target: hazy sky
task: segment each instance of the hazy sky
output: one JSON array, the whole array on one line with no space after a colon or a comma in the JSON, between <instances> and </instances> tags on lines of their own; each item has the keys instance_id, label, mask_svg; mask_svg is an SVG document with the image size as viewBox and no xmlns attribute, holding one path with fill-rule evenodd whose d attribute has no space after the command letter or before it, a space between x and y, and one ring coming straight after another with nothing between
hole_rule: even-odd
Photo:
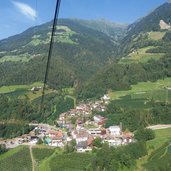
<instances>
[{"instance_id":1,"label":"hazy sky","mask_svg":"<svg viewBox=\"0 0 171 171\"><path fill-rule=\"evenodd\" d=\"M160 5L166 2L168 0L61 0L60 18L72 18L95 19L105 19L110 20L114 22L125 23L131 23L141 17L146 15ZM41 24L46 22L52 20L54 13L55 6L56 0L0 0L0 39L2 39L21 32L29 27Z\"/></svg>"}]
</instances>

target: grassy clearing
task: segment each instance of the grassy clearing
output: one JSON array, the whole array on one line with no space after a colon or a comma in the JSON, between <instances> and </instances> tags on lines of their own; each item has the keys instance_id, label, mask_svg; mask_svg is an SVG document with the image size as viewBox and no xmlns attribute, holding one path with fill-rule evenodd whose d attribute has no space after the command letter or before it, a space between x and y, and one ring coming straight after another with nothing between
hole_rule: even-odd
<instances>
[{"instance_id":1,"label":"grassy clearing","mask_svg":"<svg viewBox=\"0 0 171 171\"><path fill-rule=\"evenodd\" d=\"M167 129L155 130L156 138L153 140L147 142L147 146L149 150L153 145L153 150L154 150L162 146L162 145L170 140L171 140L171 128L165 128Z\"/></svg>"},{"instance_id":2,"label":"grassy clearing","mask_svg":"<svg viewBox=\"0 0 171 171\"><path fill-rule=\"evenodd\" d=\"M27 90L33 88L31 87L41 86L44 84L40 82L36 82L30 85L18 85L4 86L0 87L0 93L8 93L13 92L19 90Z\"/></svg>"},{"instance_id":3,"label":"grassy clearing","mask_svg":"<svg viewBox=\"0 0 171 171\"><path fill-rule=\"evenodd\" d=\"M36 99L40 97L41 95L42 97L42 91L33 92L30 91L26 92L23 96L23 94L18 97L21 98L21 99L27 97L30 99L28 100L32 100L31 101ZM48 89L45 91L45 95L52 93L54 91L52 89Z\"/></svg>"},{"instance_id":4,"label":"grassy clearing","mask_svg":"<svg viewBox=\"0 0 171 171\"><path fill-rule=\"evenodd\" d=\"M136 171L144 171L145 169L144 170L144 165L148 163L147 162L151 159L149 158L154 159L156 159L153 157L161 157L163 155L164 157L166 150L166 148L161 148L164 147L165 147L166 143L171 140L171 128L165 128L167 129L155 130L156 138L147 142L148 155L144 157L137 161L137 167ZM156 164L156 161L155 162Z\"/></svg>"},{"instance_id":5,"label":"grassy clearing","mask_svg":"<svg viewBox=\"0 0 171 171\"><path fill-rule=\"evenodd\" d=\"M164 56L164 54L162 53L147 53L146 51L150 49L151 49L155 48L153 46L149 46L149 47L142 48L137 50L137 51L130 53L127 57L123 57L120 62L122 64L138 63L146 63L150 60L152 59L157 60Z\"/></svg>"},{"instance_id":6,"label":"grassy clearing","mask_svg":"<svg viewBox=\"0 0 171 171\"><path fill-rule=\"evenodd\" d=\"M73 96L74 94L75 88L63 88L62 91L66 94Z\"/></svg>"},{"instance_id":7,"label":"grassy clearing","mask_svg":"<svg viewBox=\"0 0 171 171\"><path fill-rule=\"evenodd\" d=\"M25 46L38 46L42 44L49 44L50 40L50 35L49 38L45 39L46 40L39 39L38 35L37 37L33 37L32 40Z\"/></svg>"},{"instance_id":8,"label":"grassy clearing","mask_svg":"<svg viewBox=\"0 0 171 171\"><path fill-rule=\"evenodd\" d=\"M123 107L121 108L132 109L149 109L150 107L150 106L147 102L146 104L147 100L143 99L131 99L131 98L130 96L126 96L124 97L123 98L119 100L115 100L115 105L118 106Z\"/></svg>"},{"instance_id":9,"label":"grassy clearing","mask_svg":"<svg viewBox=\"0 0 171 171\"><path fill-rule=\"evenodd\" d=\"M30 101L37 99L35 98L39 98L42 94L42 90L33 92L31 90L32 87L38 87L43 86L43 83L39 82L36 82L30 85L18 85L6 86L0 87L0 94L6 94L10 96L17 97L21 99L26 98L26 97L30 100L32 100ZM53 92L53 90L51 89L47 89L45 92L45 94L49 94Z\"/></svg>"},{"instance_id":10,"label":"grassy clearing","mask_svg":"<svg viewBox=\"0 0 171 171\"><path fill-rule=\"evenodd\" d=\"M110 96L112 100L121 99L121 97L130 95L132 99L142 99L147 98L145 99L152 98L153 98L157 100L165 100L167 91L166 92L166 87L171 87L171 78L167 78L163 80L159 80L156 82L149 82L151 81L145 82L141 82L135 85L132 85L130 90L122 91L117 91L109 92L109 96ZM171 90L168 90L168 97L170 101L171 99Z\"/></svg>"},{"instance_id":11,"label":"grassy clearing","mask_svg":"<svg viewBox=\"0 0 171 171\"><path fill-rule=\"evenodd\" d=\"M13 62L20 62L18 61L23 62L28 62L31 58L31 56L27 53L24 54L16 56L5 56L1 58L0 59L0 63L6 62L10 62L8 61Z\"/></svg>"},{"instance_id":12,"label":"grassy clearing","mask_svg":"<svg viewBox=\"0 0 171 171\"><path fill-rule=\"evenodd\" d=\"M155 40L158 41L156 40L161 40L164 36L166 33L167 32L163 32L157 31L159 32L148 32L148 35L149 39Z\"/></svg>"},{"instance_id":13,"label":"grassy clearing","mask_svg":"<svg viewBox=\"0 0 171 171\"><path fill-rule=\"evenodd\" d=\"M57 29L57 37L56 35L55 41L62 43L74 44L78 44L72 40L71 37L73 35L77 33L73 31L68 27L66 26L58 26Z\"/></svg>"},{"instance_id":14,"label":"grassy clearing","mask_svg":"<svg viewBox=\"0 0 171 171\"><path fill-rule=\"evenodd\" d=\"M12 150L11 150L3 155L0 156L0 170L3 171L22 171L26 170L27 171L31 171L32 169L32 164L30 155L29 148L25 146L23 146L16 149Z\"/></svg>"},{"instance_id":15,"label":"grassy clearing","mask_svg":"<svg viewBox=\"0 0 171 171\"><path fill-rule=\"evenodd\" d=\"M147 109L151 108L150 103L148 103L151 99L155 100L157 102L167 102L171 103L171 89L167 89L170 88L171 88L171 78L167 78L163 80L159 80L156 82L141 82L136 85L131 86L131 88L130 90L122 91L112 91L108 92L108 93L111 98L111 100L114 100L116 105L121 107L124 108L128 108L133 109L131 108L140 109Z\"/></svg>"}]
</instances>

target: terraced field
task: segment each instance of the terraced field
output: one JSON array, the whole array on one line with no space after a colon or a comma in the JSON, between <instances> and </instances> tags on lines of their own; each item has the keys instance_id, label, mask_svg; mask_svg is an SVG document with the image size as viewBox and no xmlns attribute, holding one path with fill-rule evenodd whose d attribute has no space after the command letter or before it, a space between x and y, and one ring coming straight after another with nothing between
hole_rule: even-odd
<instances>
[{"instance_id":1,"label":"terraced field","mask_svg":"<svg viewBox=\"0 0 171 171\"><path fill-rule=\"evenodd\" d=\"M4 154L0 156L0 170L3 171L32 171L32 165L29 149L28 147L22 146L23 147L19 147L15 149L11 150Z\"/></svg>"},{"instance_id":2,"label":"terraced field","mask_svg":"<svg viewBox=\"0 0 171 171\"><path fill-rule=\"evenodd\" d=\"M116 100L116 103L121 103L126 105L128 103L134 103L134 102L138 104L142 102L144 105L149 101L147 100L153 99L157 101L170 102L171 102L171 78L167 78L163 80L159 80L156 82L141 82L136 85L131 86L131 89L126 91L117 91L109 92L109 96L110 96L112 100ZM129 98L129 102L128 100Z\"/></svg>"},{"instance_id":3,"label":"terraced field","mask_svg":"<svg viewBox=\"0 0 171 171\"><path fill-rule=\"evenodd\" d=\"M84 154L75 153L71 153L73 154L67 154L57 155L50 161L50 165L51 171L55 171L59 170L64 171L84 171L86 167L87 168L91 161L92 157L92 155L83 153Z\"/></svg>"},{"instance_id":4,"label":"terraced field","mask_svg":"<svg viewBox=\"0 0 171 171\"><path fill-rule=\"evenodd\" d=\"M171 148L170 144L171 140L171 136L170 131L171 133L171 128L166 128L168 129L155 130L156 138L152 140L147 142L148 154L148 155L137 161L137 167L136 171L142 171L146 170L151 171L161 171L161 170L165 171L169 171L168 168L170 168L171 158Z\"/></svg>"}]
</instances>

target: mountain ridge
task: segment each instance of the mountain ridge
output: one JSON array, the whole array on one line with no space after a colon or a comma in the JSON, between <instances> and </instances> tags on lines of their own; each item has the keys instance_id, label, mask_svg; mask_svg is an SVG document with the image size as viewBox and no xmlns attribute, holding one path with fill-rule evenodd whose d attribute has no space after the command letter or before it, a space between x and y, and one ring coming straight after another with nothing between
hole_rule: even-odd
<instances>
[{"instance_id":1,"label":"mountain ridge","mask_svg":"<svg viewBox=\"0 0 171 171\"><path fill-rule=\"evenodd\" d=\"M65 67L61 70L63 78L69 83L65 84L72 86L76 80L84 81L97 71L101 67L114 59L116 55L116 49L117 45L111 40L111 37L102 32L89 28L77 22L70 19L61 19L58 21L57 32L55 36L53 53L52 60L52 66L51 68L53 77L52 82L57 79L59 83L62 78L58 79L58 74L55 75L58 69L55 69L55 63L62 60ZM28 29L23 33L0 41L0 60L1 66L5 71L7 77L16 79L8 79L8 84L20 84L15 80L20 80L17 78L22 76L23 80L21 84L29 83L24 76L24 72L28 78L33 77L35 71L28 69L33 67L36 69L37 77L37 81L42 81L43 77L41 72L44 72L43 66L46 58L49 46L50 36L51 34L52 22L48 22L39 26L33 27ZM13 68L18 67L19 64L21 71L16 68L17 72L16 73L11 73L6 69L9 66ZM70 75L69 73L74 73L74 76L70 76L69 78L65 79L66 75ZM63 75L67 69L67 68L71 68L67 74ZM3 79L1 84L5 84L5 80L4 82ZM42 71L37 71L39 67Z\"/></svg>"}]
</instances>

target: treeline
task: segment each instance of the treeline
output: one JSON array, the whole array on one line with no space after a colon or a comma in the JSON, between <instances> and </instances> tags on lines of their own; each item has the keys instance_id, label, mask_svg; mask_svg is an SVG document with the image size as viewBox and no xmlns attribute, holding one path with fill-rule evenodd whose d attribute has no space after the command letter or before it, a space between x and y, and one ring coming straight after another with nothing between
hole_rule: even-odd
<instances>
[{"instance_id":1,"label":"treeline","mask_svg":"<svg viewBox=\"0 0 171 171\"><path fill-rule=\"evenodd\" d=\"M20 136L24 134L26 134L30 132L32 130L33 130L34 127L30 126L27 124L21 124L23 123L17 124L11 124L7 123L9 124L0 124L0 138L12 138Z\"/></svg>"},{"instance_id":2,"label":"treeline","mask_svg":"<svg viewBox=\"0 0 171 171\"><path fill-rule=\"evenodd\" d=\"M7 150L5 144L0 144L0 155L6 152L7 152Z\"/></svg>"},{"instance_id":3,"label":"treeline","mask_svg":"<svg viewBox=\"0 0 171 171\"><path fill-rule=\"evenodd\" d=\"M11 119L12 120L23 120L28 121L37 120L39 118L38 107L38 106L30 102L29 100L25 99L21 100L23 99L9 98L9 97L4 95L0 95L0 120L3 121L7 121Z\"/></svg>"},{"instance_id":4,"label":"treeline","mask_svg":"<svg viewBox=\"0 0 171 171\"><path fill-rule=\"evenodd\" d=\"M109 90L127 90L131 88L131 85L137 84L139 82L151 81L155 81L159 79L163 79L166 77L170 77L171 75L171 60L170 55L168 55L157 61L153 60L151 60L146 64L138 63L140 64L133 64L123 65L115 63L116 64L109 65L104 68L94 76L85 84L79 87L77 91L78 98L82 99L86 99L95 97L98 98L100 97Z\"/></svg>"},{"instance_id":5,"label":"treeline","mask_svg":"<svg viewBox=\"0 0 171 171\"><path fill-rule=\"evenodd\" d=\"M23 99L17 99L13 97L9 97L5 95L0 95L0 118L2 122L15 121L20 121L29 122L33 121L42 122L46 120L50 117L52 120L58 118L59 114L67 111L74 107L74 99L64 96L66 95L61 95L57 93L53 93L44 96L44 100L42 106L42 110L40 110L41 102L41 97L33 101L29 101L27 98Z\"/></svg>"},{"instance_id":6,"label":"treeline","mask_svg":"<svg viewBox=\"0 0 171 171\"><path fill-rule=\"evenodd\" d=\"M10 138L22 135L22 134L27 133L33 128L28 126L28 123L33 122L31 121L38 122L45 122L54 125L56 120L62 112L65 112L69 110L74 107L74 101L73 99L69 97L65 97L65 95L57 94L54 93L52 94L45 95L41 110L40 111L41 102L41 98L39 98L33 101L29 101L27 98L23 99L17 99L13 97L9 97L5 95L0 95L0 121L1 119L0 128L0 137L6 138Z\"/></svg>"},{"instance_id":7,"label":"treeline","mask_svg":"<svg viewBox=\"0 0 171 171\"><path fill-rule=\"evenodd\" d=\"M96 156L95 154L94 160L93 158L90 168L91 167L93 171L101 171L105 170L110 171L116 171L120 169L127 168L134 168L136 165L136 160L146 155L147 155L146 143L144 142L137 142L135 143L129 144L129 145L116 148L112 147L110 147L106 144L103 145L101 149L96 149L95 152Z\"/></svg>"},{"instance_id":8,"label":"treeline","mask_svg":"<svg viewBox=\"0 0 171 171\"><path fill-rule=\"evenodd\" d=\"M59 21L59 25L66 26L76 33L67 37L74 42L74 44L65 42L65 43L59 41L54 43L54 45L49 73L48 82L49 85L56 88L67 87L72 87L74 83L81 82L86 80L94 74L97 70L110 61L116 56L115 50L116 46L112 41L110 37L103 33L89 28L80 24L77 20L61 19ZM29 84L38 81L42 81L44 78L45 70L46 66L49 43L41 43L41 41L45 41L49 40L49 35L47 34L51 32L52 22L43 25L31 28L19 35L14 36L4 40L0 41L0 50L4 52L0 57L9 56L14 56L13 58L20 56L20 58L28 55L29 62L5 62L0 64L0 73L1 85L25 84ZM34 45L34 41L40 42L40 44Z\"/></svg>"},{"instance_id":9,"label":"treeline","mask_svg":"<svg viewBox=\"0 0 171 171\"><path fill-rule=\"evenodd\" d=\"M139 109L129 109L120 107L115 105L115 101L112 101L107 107L107 108L106 112L101 112L100 114L108 118L108 120L106 124L106 128L107 127L114 125L119 125L122 121L123 129L125 130L127 129L131 131L139 130L140 128L144 128L150 125L161 124L167 124L171 123L171 106L170 104L166 104L162 102L159 102L149 101L151 108L150 106L149 110L143 109L137 110Z\"/></svg>"},{"instance_id":10,"label":"treeline","mask_svg":"<svg viewBox=\"0 0 171 171\"><path fill-rule=\"evenodd\" d=\"M44 79L46 65L47 59L42 57L38 57L32 60L31 59L28 63L16 62L9 62L1 63L0 66L0 75L1 81L0 86L9 85L30 84L34 82L41 81L45 80ZM61 58L53 58L51 62L51 65L49 71L48 83L51 87L60 88L65 87L69 87L73 86L74 82L76 76L73 69Z\"/></svg>"}]
</instances>

